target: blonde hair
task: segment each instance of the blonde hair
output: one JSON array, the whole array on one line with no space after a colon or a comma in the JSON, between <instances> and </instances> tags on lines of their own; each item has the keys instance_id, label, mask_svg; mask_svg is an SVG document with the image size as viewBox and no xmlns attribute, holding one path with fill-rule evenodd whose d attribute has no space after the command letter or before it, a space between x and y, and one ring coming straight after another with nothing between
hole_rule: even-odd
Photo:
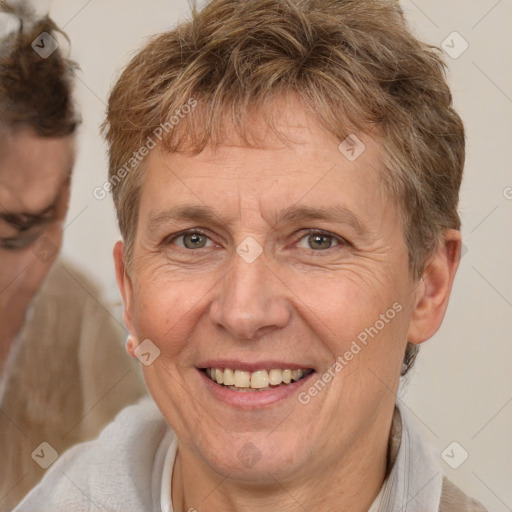
<instances>
[{"instance_id":1,"label":"blonde hair","mask_svg":"<svg viewBox=\"0 0 512 512\"><path fill-rule=\"evenodd\" d=\"M444 65L438 49L418 41L409 31L398 2L381 0L213 0L200 11L193 7L191 20L152 39L132 60L124 70L111 92L104 132L109 148L109 173L120 229L126 245L126 259L130 262L137 221L142 169L136 166L119 179L119 171L152 134L193 98L199 104L193 114L184 117L176 128L161 134L162 145L170 152L192 149L199 152L206 144L221 145L227 125L233 126L244 142L251 143L251 114L263 112L270 127L275 128L276 103L285 93L296 93L329 131L342 140L353 130L376 133L388 157L382 177L384 183L401 208L412 274L418 279L446 228L460 229L457 205L464 161L464 130L461 120L452 107L452 97L445 79ZM408 343L402 374L414 363L417 347Z\"/></svg>"}]
</instances>

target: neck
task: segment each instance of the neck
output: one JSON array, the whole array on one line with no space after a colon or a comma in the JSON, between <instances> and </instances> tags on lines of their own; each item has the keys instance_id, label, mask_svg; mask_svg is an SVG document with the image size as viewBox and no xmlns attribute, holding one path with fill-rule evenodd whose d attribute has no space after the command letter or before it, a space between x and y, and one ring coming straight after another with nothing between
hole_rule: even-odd
<instances>
[{"instance_id":1,"label":"neck","mask_svg":"<svg viewBox=\"0 0 512 512\"><path fill-rule=\"evenodd\" d=\"M349 512L367 512L381 488L386 475L388 444L392 415L392 410L387 416L384 423L380 421L354 444L346 455L334 458L335 463L312 460L304 470L278 479L270 474L267 483L254 483L237 481L232 475L222 476L212 471L210 467L202 467L185 451L179 449L173 473L172 488L172 497L174 512L187 512L206 508L210 512L247 512L257 510L263 512L310 510L318 509L327 512L343 510Z\"/></svg>"}]
</instances>

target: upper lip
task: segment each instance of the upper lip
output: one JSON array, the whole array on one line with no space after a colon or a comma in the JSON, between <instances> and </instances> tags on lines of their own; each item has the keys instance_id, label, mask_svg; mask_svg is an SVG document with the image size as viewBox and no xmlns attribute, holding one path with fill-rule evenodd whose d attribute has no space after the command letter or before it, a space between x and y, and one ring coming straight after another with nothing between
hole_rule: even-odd
<instances>
[{"instance_id":1,"label":"upper lip","mask_svg":"<svg viewBox=\"0 0 512 512\"><path fill-rule=\"evenodd\" d=\"M242 360L214 359L216 360L208 360L197 365L197 368L201 369L212 368L226 368L251 372L266 369L266 370L275 369L282 369L280 370L288 369L292 370L307 369L313 369L311 365L307 364L294 363L272 360L263 360L255 362L253 361L250 362Z\"/></svg>"}]
</instances>

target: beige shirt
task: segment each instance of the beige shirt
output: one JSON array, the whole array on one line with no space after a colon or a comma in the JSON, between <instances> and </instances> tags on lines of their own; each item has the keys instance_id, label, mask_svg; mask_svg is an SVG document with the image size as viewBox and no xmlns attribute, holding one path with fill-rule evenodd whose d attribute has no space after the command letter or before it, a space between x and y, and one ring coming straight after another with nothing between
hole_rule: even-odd
<instances>
[{"instance_id":1,"label":"beige shirt","mask_svg":"<svg viewBox=\"0 0 512 512\"><path fill-rule=\"evenodd\" d=\"M55 457L53 450L60 456L67 448L78 442L95 438L123 407L136 401L147 392L137 366L125 352L123 344L125 334L123 328L102 305L98 288L84 274L68 263L57 261L32 306L30 314L9 357L3 377L3 391L0 400L0 512L10 511L45 474L43 467Z\"/></svg>"}]
</instances>

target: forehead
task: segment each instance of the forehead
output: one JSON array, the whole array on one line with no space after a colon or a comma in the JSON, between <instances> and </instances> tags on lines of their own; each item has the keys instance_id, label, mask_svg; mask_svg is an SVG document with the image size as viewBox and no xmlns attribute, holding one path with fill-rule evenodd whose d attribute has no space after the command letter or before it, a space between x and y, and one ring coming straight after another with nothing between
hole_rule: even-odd
<instances>
[{"instance_id":1,"label":"forehead","mask_svg":"<svg viewBox=\"0 0 512 512\"><path fill-rule=\"evenodd\" d=\"M201 203L225 212L239 213L245 209L257 209L264 205L271 209L277 206L288 207L295 203L320 202L324 204L336 201L351 203L358 201L361 208L368 209L383 201L383 191L381 173L385 172L385 153L378 141L366 134L352 134L348 140L341 141L324 127L298 103L287 108L276 127L277 133L269 129L262 118L255 117L251 128L255 133L256 144L248 147L233 130L226 129L227 136L222 144L214 147L210 145L198 154L176 153L168 154L159 147L151 151L143 166L144 172L141 207L147 206L151 209L161 204L183 201Z\"/></svg>"},{"instance_id":2,"label":"forehead","mask_svg":"<svg viewBox=\"0 0 512 512\"><path fill-rule=\"evenodd\" d=\"M21 212L36 212L46 207L68 178L72 168L74 156L74 140L72 136L55 138L38 136L30 130L20 130L3 137L0 146L0 205L3 210L14 213Z\"/></svg>"}]
</instances>

